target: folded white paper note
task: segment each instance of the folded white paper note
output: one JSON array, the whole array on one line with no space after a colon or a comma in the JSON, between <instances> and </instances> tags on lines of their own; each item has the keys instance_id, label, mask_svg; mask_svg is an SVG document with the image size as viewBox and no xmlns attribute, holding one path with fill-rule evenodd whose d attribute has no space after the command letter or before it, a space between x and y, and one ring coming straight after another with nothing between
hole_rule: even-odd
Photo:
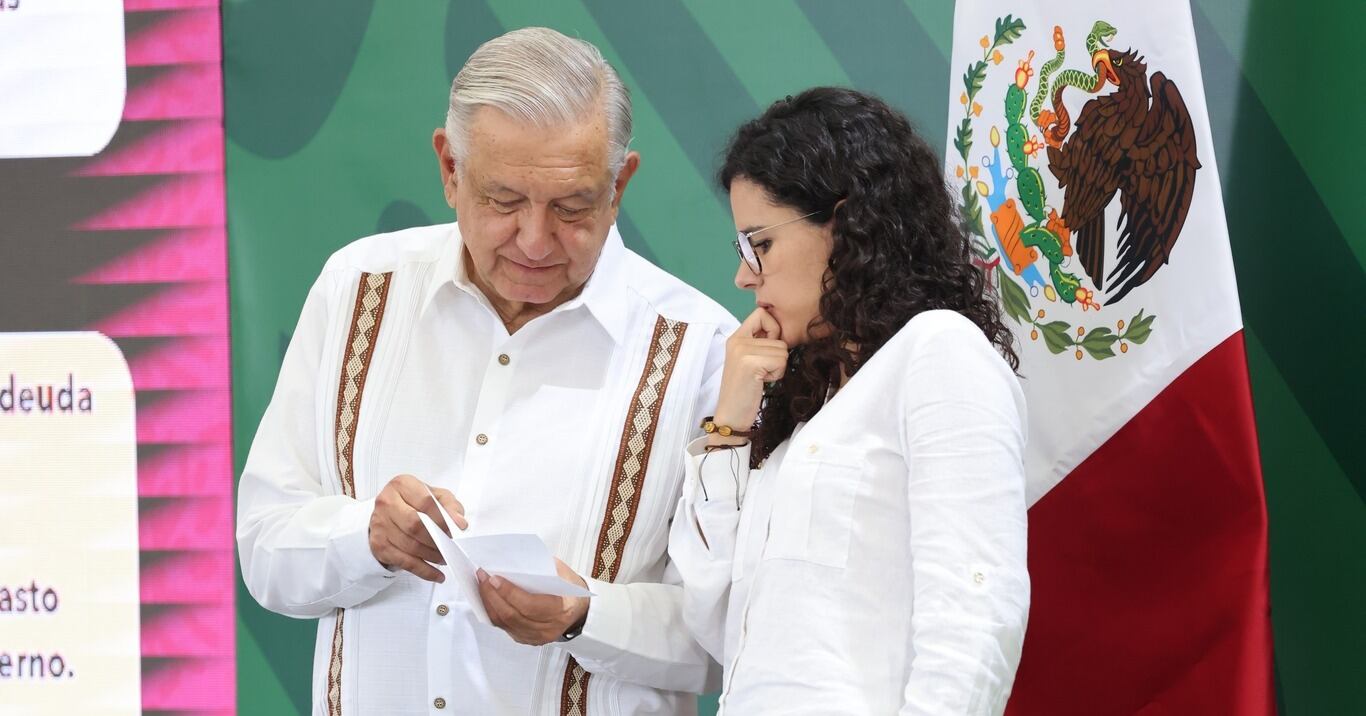
<instances>
[{"instance_id":1,"label":"folded white paper note","mask_svg":"<svg viewBox=\"0 0 1366 716\"><path fill-rule=\"evenodd\" d=\"M478 590L477 567L473 565L456 543L441 530L431 518L424 513L419 512L418 516L432 537L446 564L434 566L445 574L446 579L444 583L437 585L438 590L454 591L462 596L469 605L471 611L478 620L487 625L491 624ZM455 524L447 518L447 524Z\"/></svg>"},{"instance_id":2,"label":"folded white paper note","mask_svg":"<svg viewBox=\"0 0 1366 716\"><path fill-rule=\"evenodd\" d=\"M491 575L498 575L526 591L535 594L582 597L592 596L591 592L558 576L553 555L538 535L510 533L459 538L453 541L471 563Z\"/></svg>"},{"instance_id":3,"label":"folded white paper note","mask_svg":"<svg viewBox=\"0 0 1366 716\"><path fill-rule=\"evenodd\" d=\"M426 514L419 512L419 517L434 541L447 565L434 565L446 575L448 581L437 588L452 589L462 595L469 604L471 611L481 623L491 624L478 593L477 569L482 569L491 576L496 575L533 594L579 597L592 597L593 593L558 576L553 555L543 541L535 534L501 534L451 538ZM455 522L437 500L436 505L446 523L454 529Z\"/></svg>"}]
</instances>

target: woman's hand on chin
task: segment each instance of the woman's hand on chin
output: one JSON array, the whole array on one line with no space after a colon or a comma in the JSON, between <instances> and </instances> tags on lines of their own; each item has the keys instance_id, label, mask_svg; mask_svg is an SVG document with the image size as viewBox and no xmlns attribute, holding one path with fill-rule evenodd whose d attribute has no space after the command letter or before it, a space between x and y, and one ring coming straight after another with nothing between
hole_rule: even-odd
<instances>
[{"instance_id":1,"label":"woman's hand on chin","mask_svg":"<svg viewBox=\"0 0 1366 716\"><path fill-rule=\"evenodd\" d=\"M737 431L747 432L756 420L762 401L765 384L781 379L786 370L789 348L781 339L781 328L776 319L762 307L757 307L745 320L727 341L726 359L714 420L717 425L728 426ZM712 432L708 443L722 445L745 443L746 438L724 437Z\"/></svg>"}]
</instances>

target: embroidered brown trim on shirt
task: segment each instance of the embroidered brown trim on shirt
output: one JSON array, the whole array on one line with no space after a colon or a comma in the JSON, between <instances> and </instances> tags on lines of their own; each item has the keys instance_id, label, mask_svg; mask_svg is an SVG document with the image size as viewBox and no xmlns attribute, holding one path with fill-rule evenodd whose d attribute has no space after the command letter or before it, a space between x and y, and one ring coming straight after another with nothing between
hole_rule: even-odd
<instances>
[{"instance_id":1,"label":"embroidered brown trim on shirt","mask_svg":"<svg viewBox=\"0 0 1366 716\"><path fill-rule=\"evenodd\" d=\"M591 576L601 581L614 582L619 573L622 554L634 524L661 411L662 402L677 362L678 350L687 327L686 323L667 320L661 316L657 320L651 340L651 345L639 383L630 404L615 463L603 522ZM560 712L562 716L586 716L588 709L587 693L590 675L570 656L563 681Z\"/></svg>"},{"instance_id":2,"label":"embroidered brown trim on shirt","mask_svg":"<svg viewBox=\"0 0 1366 716\"><path fill-rule=\"evenodd\" d=\"M586 698L589 675L571 655L566 668L562 690L561 707L560 712L562 716L586 716L587 712L587 698Z\"/></svg>"},{"instance_id":3,"label":"embroidered brown trim on shirt","mask_svg":"<svg viewBox=\"0 0 1366 716\"><path fill-rule=\"evenodd\" d=\"M340 374L335 422L336 464L343 492L349 497L355 498L353 466L355 430L358 423L364 388L384 312L392 273L363 273L360 278ZM329 716L341 716L341 687L344 608L336 611L336 618L329 659L326 699Z\"/></svg>"},{"instance_id":4,"label":"embroidered brown trim on shirt","mask_svg":"<svg viewBox=\"0 0 1366 716\"><path fill-rule=\"evenodd\" d=\"M329 716L339 716L341 712L341 683L342 657L342 634L345 609L337 608L333 636L330 651L326 694Z\"/></svg>"},{"instance_id":5,"label":"embroidered brown trim on shirt","mask_svg":"<svg viewBox=\"0 0 1366 716\"><path fill-rule=\"evenodd\" d=\"M337 399L336 426L336 456L338 473L345 495L355 498L355 493L352 470L353 442L363 395L363 391L373 353L372 349L382 320L392 273L379 274L363 273L360 278L352 320L343 361Z\"/></svg>"}]
</instances>

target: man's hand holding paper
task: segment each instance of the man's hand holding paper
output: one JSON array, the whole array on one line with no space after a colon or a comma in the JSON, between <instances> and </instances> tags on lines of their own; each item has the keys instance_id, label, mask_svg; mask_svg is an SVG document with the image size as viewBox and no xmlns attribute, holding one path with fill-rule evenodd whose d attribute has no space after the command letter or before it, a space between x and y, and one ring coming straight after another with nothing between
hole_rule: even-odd
<instances>
[{"instance_id":1,"label":"man's hand holding paper","mask_svg":"<svg viewBox=\"0 0 1366 716\"><path fill-rule=\"evenodd\" d=\"M449 534L451 524L463 530L467 527L463 507L450 491L440 488L432 488L411 475L397 475L377 495L369 526L369 541L371 550L377 560L388 568L406 570L427 581L442 582L445 577L431 564L445 564L430 531L424 527L418 516L440 521L439 533Z\"/></svg>"},{"instance_id":2,"label":"man's hand holding paper","mask_svg":"<svg viewBox=\"0 0 1366 716\"><path fill-rule=\"evenodd\" d=\"M554 562L558 575L545 581L545 586L562 588L538 593L527 590L528 583L516 584L513 579L478 571L479 593L492 624L501 628L519 643L536 646L561 640L572 627L581 627L586 618L590 603L586 582L557 558Z\"/></svg>"},{"instance_id":3,"label":"man's hand holding paper","mask_svg":"<svg viewBox=\"0 0 1366 716\"><path fill-rule=\"evenodd\" d=\"M586 583L565 564L552 556L549 549L538 536L531 534L501 534L454 538L446 533L433 518L424 512L417 512L417 518L435 547L444 569L443 574L452 578L448 586L460 592L478 621L504 629L514 640L524 644L539 645L559 640L571 627L585 620L591 595ZM446 510L441 500L433 498L426 503L433 505L444 524L465 524L462 515L459 523Z\"/></svg>"}]
</instances>

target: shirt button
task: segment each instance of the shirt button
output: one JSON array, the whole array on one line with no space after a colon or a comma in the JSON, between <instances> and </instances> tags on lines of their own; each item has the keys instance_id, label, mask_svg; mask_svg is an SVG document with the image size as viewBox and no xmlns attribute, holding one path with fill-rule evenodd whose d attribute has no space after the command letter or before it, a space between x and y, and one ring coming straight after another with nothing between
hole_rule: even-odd
<instances>
[{"instance_id":1,"label":"shirt button","mask_svg":"<svg viewBox=\"0 0 1366 716\"><path fill-rule=\"evenodd\" d=\"M487 444L489 440L488 435L481 433L476 436L475 440L477 444L482 446Z\"/></svg>"},{"instance_id":2,"label":"shirt button","mask_svg":"<svg viewBox=\"0 0 1366 716\"><path fill-rule=\"evenodd\" d=\"M504 353L499 355L497 359L500 365L507 366L510 362L510 356Z\"/></svg>"},{"instance_id":3,"label":"shirt button","mask_svg":"<svg viewBox=\"0 0 1366 716\"><path fill-rule=\"evenodd\" d=\"M437 709L444 709L446 705L446 702L444 698L438 697L433 700L433 706Z\"/></svg>"},{"instance_id":4,"label":"shirt button","mask_svg":"<svg viewBox=\"0 0 1366 716\"><path fill-rule=\"evenodd\" d=\"M449 608L446 604L441 604L437 606L436 611L437 615L442 616L446 616L449 612Z\"/></svg>"},{"instance_id":5,"label":"shirt button","mask_svg":"<svg viewBox=\"0 0 1366 716\"><path fill-rule=\"evenodd\" d=\"M975 572L973 575L973 579L975 583L980 585L984 583L985 579L985 575L981 572Z\"/></svg>"},{"instance_id":6,"label":"shirt button","mask_svg":"<svg viewBox=\"0 0 1366 716\"><path fill-rule=\"evenodd\" d=\"M818 453L819 449L818 445L813 443L808 448L808 452L813 455Z\"/></svg>"}]
</instances>

